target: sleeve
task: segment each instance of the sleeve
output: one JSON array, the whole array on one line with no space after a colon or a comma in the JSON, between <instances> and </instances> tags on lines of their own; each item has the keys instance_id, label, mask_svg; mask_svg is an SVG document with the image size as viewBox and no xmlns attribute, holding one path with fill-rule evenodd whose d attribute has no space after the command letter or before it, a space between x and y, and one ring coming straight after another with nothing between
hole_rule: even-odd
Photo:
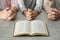
<instances>
[{"instance_id":1,"label":"sleeve","mask_svg":"<svg viewBox=\"0 0 60 40\"><path fill-rule=\"evenodd\" d=\"M42 8L42 0L37 0L36 2L36 6L34 10L36 10L40 12Z\"/></svg>"},{"instance_id":2,"label":"sleeve","mask_svg":"<svg viewBox=\"0 0 60 40\"><path fill-rule=\"evenodd\" d=\"M53 1L48 0L44 0L43 5L44 10L48 13L48 11L52 8L53 4L52 6L53 2Z\"/></svg>"},{"instance_id":3,"label":"sleeve","mask_svg":"<svg viewBox=\"0 0 60 40\"><path fill-rule=\"evenodd\" d=\"M11 6L17 8L18 10L18 1L16 0L11 0Z\"/></svg>"},{"instance_id":4,"label":"sleeve","mask_svg":"<svg viewBox=\"0 0 60 40\"><path fill-rule=\"evenodd\" d=\"M22 0L18 0L19 7L22 12L25 10L27 10L27 9L24 4L24 1Z\"/></svg>"}]
</instances>

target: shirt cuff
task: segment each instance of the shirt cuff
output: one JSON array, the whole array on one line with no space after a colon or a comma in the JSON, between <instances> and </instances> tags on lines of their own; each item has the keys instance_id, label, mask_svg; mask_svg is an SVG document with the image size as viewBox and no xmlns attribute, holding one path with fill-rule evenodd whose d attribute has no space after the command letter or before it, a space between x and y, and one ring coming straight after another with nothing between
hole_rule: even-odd
<instances>
[{"instance_id":1,"label":"shirt cuff","mask_svg":"<svg viewBox=\"0 0 60 40\"><path fill-rule=\"evenodd\" d=\"M33 10L37 10L40 14L41 8L40 10L38 7Z\"/></svg>"},{"instance_id":2,"label":"shirt cuff","mask_svg":"<svg viewBox=\"0 0 60 40\"><path fill-rule=\"evenodd\" d=\"M26 8L22 8L23 9L20 9L22 13L24 10L28 10Z\"/></svg>"}]
</instances>

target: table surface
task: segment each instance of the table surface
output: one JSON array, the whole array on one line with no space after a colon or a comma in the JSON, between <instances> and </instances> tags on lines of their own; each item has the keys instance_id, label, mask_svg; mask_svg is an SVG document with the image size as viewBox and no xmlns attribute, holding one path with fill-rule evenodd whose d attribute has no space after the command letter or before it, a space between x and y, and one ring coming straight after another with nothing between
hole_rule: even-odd
<instances>
[{"instance_id":1,"label":"table surface","mask_svg":"<svg viewBox=\"0 0 60 40\"><path fill-rule=\"evenodd\" d=\"M43 10L42 12L43 13L41 13L37 16L35 20L40 20L44 21L47 25L50 36L46 37L42 36L38 36L32 37L27 36L17 37L13 37L13 33L14 27L16 22L22 20L26 20L23 14L19 11L17 14L16 20L8 22L7 22L4 20L0 20L0 40L60 40L60 19L57 21L51 21L47 19L47 12L46 14Z\"/></svg>"}]
</instances>

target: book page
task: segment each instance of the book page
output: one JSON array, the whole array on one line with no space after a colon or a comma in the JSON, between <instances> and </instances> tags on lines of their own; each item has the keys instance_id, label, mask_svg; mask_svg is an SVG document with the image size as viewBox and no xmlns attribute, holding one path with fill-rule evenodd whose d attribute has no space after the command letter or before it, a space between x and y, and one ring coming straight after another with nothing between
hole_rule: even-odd
<instances>
[{"instance_id":1,"label":"book page","mask_svg":"<svg viewBox=\"0 0 60 40\"><path fill-rule=\"evenodd\" d=\"M33 20L31 23L31 34L34 34L32 33L43 35L47 33L47 29L46 26L43 21L37 20Z\"/></svg>"},{"instance_id":2,"label":"book page","mask_svg":"<svg viewBox=\"0 0 60 40\"><path fill-rule=\"evenodd\" d=\"M18 21L16 24L14 32L14 35L26 34L30 33L30 25L29 21Z\"/></svg>"}]
</instances>

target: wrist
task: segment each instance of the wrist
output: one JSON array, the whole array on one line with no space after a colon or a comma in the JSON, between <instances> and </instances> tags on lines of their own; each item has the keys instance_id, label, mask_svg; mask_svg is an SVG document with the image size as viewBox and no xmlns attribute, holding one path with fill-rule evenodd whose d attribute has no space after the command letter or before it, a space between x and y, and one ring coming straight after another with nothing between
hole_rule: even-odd
<instances>
[{"instance_id":1,"label":"wrist","mask_svg":"<svg viewBox=\"0 0 60 40\"><path fill-rule=\"evenodd\" d=\"M15 13L17 12L17 8L15 7L11 7L12 12Z\"/></svg>"},{"instance_id":2,"label":"wrist","mask_svg":"<svg viewBox=\"0 0 60 40\"><path fill-rule=\"evenodd\" d=\"M40 12L38 10L34 10L35 13L39 14Z\"/></svg>"},{"instance_id":3,"label":"wrist","mask_svg":"<svg viewBox=\"0 0 60 40\"><path fill-rule=\"evenodd\" d=\"M34 12L37 16L39 13L39 11L38 10L34 10Z\"/></svg>"},{"instance_id":4,"label":"wrist","mask_svg":"<svg viewBox=\"0 0 60 40\"><path fill-rule=\"evenodd\" d=\"M28 10L24 10L23 13L23 15L27 15L26 14Z\"/></svg>"},{"instance_id":5,"label":"wrist","mask_svg":"<svg viewBox=\"0 0 60 40\"><path fill-rule=\"evenodd\" d=\"M34 10L33 13L34 17L35 17L40 13L38 11Z\"/></svg>"}]
</instances>

